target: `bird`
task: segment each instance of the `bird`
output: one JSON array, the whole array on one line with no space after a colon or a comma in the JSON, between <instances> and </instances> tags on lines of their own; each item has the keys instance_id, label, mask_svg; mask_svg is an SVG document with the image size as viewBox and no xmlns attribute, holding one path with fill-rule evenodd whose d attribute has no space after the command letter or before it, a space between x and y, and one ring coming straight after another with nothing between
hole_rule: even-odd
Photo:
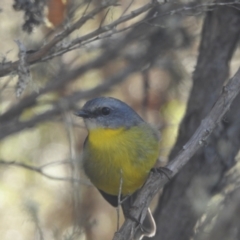
<instances>
[{"instance_id":1,"label":"bird","mask_svg":"<svg viewBox=\"0 0 240 240\"><path fill-rule=\"evenodd\" d=\"M118 207L119 203L119 196L121 196L121 204L125 218L129 216L129 210L139 190L144 184L151 170L154 166L158 158L159 152L159 144L160 134L155 128L145 121L128 105L122 101L111 97L97 97L86 102L82 108L74 114L82 118L88 131L88 135L85 140L81 159L83 168L87 176L103 197L108 203L114 207ZM133 239L141 239L145 236L152 237L156 234L156 225L149 207L144 221L140 222L139 226L134 234Z\"/></svg>"}]
</instances>

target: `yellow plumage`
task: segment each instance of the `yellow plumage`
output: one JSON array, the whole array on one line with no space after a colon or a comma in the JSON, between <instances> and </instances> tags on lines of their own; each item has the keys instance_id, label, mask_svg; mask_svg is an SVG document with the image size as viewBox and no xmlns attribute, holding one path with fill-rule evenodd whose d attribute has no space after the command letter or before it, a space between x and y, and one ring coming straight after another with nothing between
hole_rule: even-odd
<instances>
[{"instance_id":1,"label":"yellow plumage","mask_svg":"<svg viewBox=\"0 0 240 240\"><path fill-rule=\"evenodd\" d=\"M157 135L156 130L152 129L149 124L144 123L128 128L123 128L125 127L115 129L105 128L98 128L89 130L88 138L84 147L83 162L84 168L86 173L96 187L105 192L112 195L119 195L120 178L122 177L122 194L127 195L131 194L143 185L148 175L150 170L154 165L158 157L159 151L158 135Z\"/></svg>"}]
</instances>

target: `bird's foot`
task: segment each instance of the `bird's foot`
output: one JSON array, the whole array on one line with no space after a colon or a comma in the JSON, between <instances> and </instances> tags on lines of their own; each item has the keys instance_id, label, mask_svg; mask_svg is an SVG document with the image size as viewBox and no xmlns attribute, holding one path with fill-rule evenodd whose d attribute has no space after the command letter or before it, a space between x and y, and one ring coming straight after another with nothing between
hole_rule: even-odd
<instances>
[{"instance_id":1,"label":"bird's foot","mask_svg":"<svg viewBox=\"0 0 240 240\"><path fill-rule=\"evenodd\" d=\"M151 171L151 172L156 173L156 172L159 173L163 173L168 179L170 181L172 177L172 171L169 169L165 167L160 167L156 168L152 168Z\"/></svg>"}]
</instances>

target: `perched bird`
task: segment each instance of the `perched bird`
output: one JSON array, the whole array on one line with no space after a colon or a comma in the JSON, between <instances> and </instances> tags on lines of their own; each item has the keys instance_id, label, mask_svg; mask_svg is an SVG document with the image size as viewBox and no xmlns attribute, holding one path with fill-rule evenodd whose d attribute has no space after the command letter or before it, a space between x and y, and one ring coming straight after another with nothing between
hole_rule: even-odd
<instances>
[{"instance_id":1,"label":"perched bird","mask_svg":"<svg viewBox=\"0 0 240 240\"><path fill-rule=\"evenodd\" d=\"M137 190L140 189L146 180L151 169L154 166L159 154L159 132L147 123L129 106L120 100L112 98L99 97L88 101L76 115L83 118L88 131L88 135L84 143L82 159L84 171L94 185L102 195L112 206L117 207L119 202L118 196L121 194L123 214L128 215L132 201ZM150 237L155 235L156 227L155 222L149 209L146 218L141 223L137 231L134 235L134 239L140 239L144 236Z\"/></svg>"}]
</instances>

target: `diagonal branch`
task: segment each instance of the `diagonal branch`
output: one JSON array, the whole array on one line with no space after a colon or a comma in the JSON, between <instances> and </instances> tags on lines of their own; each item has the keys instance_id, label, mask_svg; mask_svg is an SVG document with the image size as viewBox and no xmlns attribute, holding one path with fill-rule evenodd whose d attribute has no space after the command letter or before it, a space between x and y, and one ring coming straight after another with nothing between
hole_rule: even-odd
<instances>
[{"instance_id":1,"label":"diagonal branch","mask_svg":"<svg viewBox=\"0 0 240 240\"><path fill-rule=\"evenodd\" d=\"M223 91L207 117L203 119L200 125L188 142L184 145L182 149L176 157L172 161L167 164L167 168L172 171L172 177L178 173L182 168L199 149L203 146L210 135L221 120L225 114L229 109L231 104L237 95L240 91L240 67L236 74L229 81L225 87L223 87ZM134 203L130 213L131 218L127 218L120 230L114 235L114 240L118 240L131 239L131 234L136 227L136 223L132 219L140 219L141 214L149 205L151 201L156 194L168 181L167 177L163 174L156 173L152 173L139 193L138 197Z\"/></svg>"}]
</instances>

